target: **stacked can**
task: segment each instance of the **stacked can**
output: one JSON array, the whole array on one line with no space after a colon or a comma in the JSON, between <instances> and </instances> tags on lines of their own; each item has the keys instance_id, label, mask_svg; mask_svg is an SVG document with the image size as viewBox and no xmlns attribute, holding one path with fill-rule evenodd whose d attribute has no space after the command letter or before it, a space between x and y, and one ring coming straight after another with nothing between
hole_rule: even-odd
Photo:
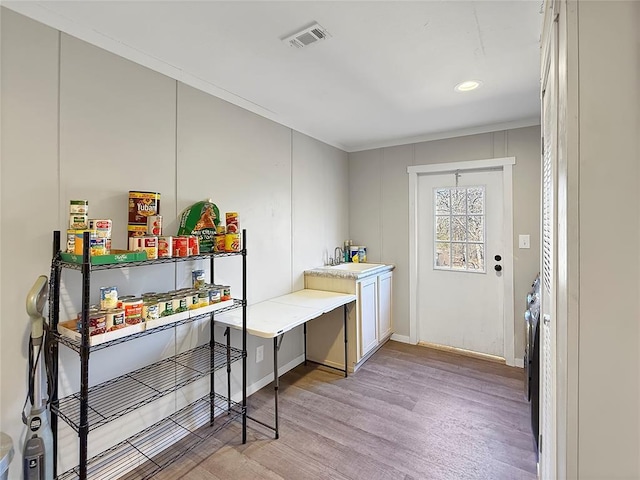
<instances>
[{"instance_id":1,"label":"stacked can","mask_svg":"<svg viewBox=\"0 0 640 480\"><path fill-rule=\"evenodd\" d=\"M102 255L109 254L111 249L111 239L112 223L111 219L89 219L89 230L95 233L95 238L91 240L91 255Z\"/></svg>"},{"instance_id":2,"label":"stacked can","mask_svg":"<svg viewBox=\"0 0 640 480\"><path fill-rule=\"evenodd\" d=\"M225 214L226 222L225 249L226 252L239 252L241 249L241 244L239 231L239 227L238 212L228 212Z\"/></svg>"},{"instance_id":3,"label":"stacked can","mask_svg":"<svg viewBox=\"0 0 640 480\"><path fill-rule=\"evenodd\" d=\"M88 200L71 200L69 208L69 224L67 232L67 247L66 249L67 253L73 253L78 254L76 246L76 237L78 232L83 232L88 229ZM80 256L82 253L82 245L80 245Z\"/></svg>"}]
</instances>

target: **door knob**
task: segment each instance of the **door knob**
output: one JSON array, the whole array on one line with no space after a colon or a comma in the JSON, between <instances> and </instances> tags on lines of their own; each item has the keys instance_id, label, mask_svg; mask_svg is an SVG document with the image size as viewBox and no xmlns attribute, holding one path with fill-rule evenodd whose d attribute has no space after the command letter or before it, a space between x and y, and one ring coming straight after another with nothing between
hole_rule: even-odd
<instances>
[{"instance_id":1,"label":"door knob","mask_svg":"<svg viewBox=\"0 0 640 480\"><path fill-rule=\"evenodd\" d=\"M495 265L494 267L495 271L500 272L502 270L502 266L500 265Z\"/></svg>"},{"instance_id":2,"label":"door knob","mask_svg":"<svg viewBox=\"0 0 640 480\"><path fill-rule=\"evenodd\" d=\"M499 255L495 255L494 257L495 261L501 261L502 257Z\"/></svg>"}]
</instances>

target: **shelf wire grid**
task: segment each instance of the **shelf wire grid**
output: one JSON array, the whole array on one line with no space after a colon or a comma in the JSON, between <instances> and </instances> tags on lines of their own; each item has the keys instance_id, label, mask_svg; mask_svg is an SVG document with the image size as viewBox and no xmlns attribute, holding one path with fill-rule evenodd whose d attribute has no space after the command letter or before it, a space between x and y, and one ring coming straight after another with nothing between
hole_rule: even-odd
<instances>
[{"instance_id":1,"label":"shelf wire grid","mask_svg":"<svg viewBox=\"0 0 640 480\"><path fill-rule=\"evenodd\" d=\"M88 419L89 431L99 427L159 398L177 390L211 373L211 349L207 344L144 367L90 388L88 399ZM78 433L80 426L80 406L81 402L79 392L52 403L51 409ZM215 341L213 355L213 369L217 370L227 365L227 346ZM231 363L243 358L243 352L236 348L230 347L229 354Z\"/></svg>"},{"instance_id":2,"label":"shelf wire grid","mask_svg":"<svg viewBox=\"0 0 640 480\"><path fill-rule=\"evenodd\" d=\"M215 311L206 313L167 324L139 332L116 339L89 347L91 352L97 351L106 348L138 338L186 324L218 314L242 307L245 303L243 300L233 299L233 304ZM81 352L81 343L52 330L51 333L59 343L63 344L77 353Z\"/></svg>"},{"instance_id":3,"label":"shelf wire grid","mask_svg":"<svg viewBox=\"0 0 640 480\"><path fill-rule=\"evenodd\" d=\"M204 397L178 411L166 418L90 459L87 463L87 477L91 479L110 480L114 479L139 480L149 479L225 427L232 421L243 415L244 409L241 404L228 400L225 396L214 394L214 421L210 423L211 407L210 396ZM79 480L79 467L74 468L56 477L59 480Z\"/></svg>"},{"instance_id":4,"label":"shelf wire grid","mask_svg":"<svg viewBox=\"0 0 640 480\"><path fill-rule=\"evenodd\" d=\"M118 269L141 266L153 265L205 259L243 255L243 251L238 252L222 252L208 253L197 255L193 255L186 257L177 257L163 258L130 262L103 264L91 264L91 271ZM63 261L59 256L54 260L54 264L62 268L81 271L83 264L81 263L67 262Z\"/></svg>"}]
</instances>

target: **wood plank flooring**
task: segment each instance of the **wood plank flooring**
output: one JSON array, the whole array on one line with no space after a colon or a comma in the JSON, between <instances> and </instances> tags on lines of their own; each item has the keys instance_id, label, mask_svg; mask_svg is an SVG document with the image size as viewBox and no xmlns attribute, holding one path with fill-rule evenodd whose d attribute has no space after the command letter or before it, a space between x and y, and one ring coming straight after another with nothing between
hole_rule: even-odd
<instances>
[{"instance_id":1,"label":"wood plank flooring","mask_svg":"<svg viewBox=\"0 0 640 480\"><path fill-rule=\"evenodd\" d=\"M523 370L496 363L417 346L389 341L355 374L346 379L316 366L299 366L281 377L280 404L280 439L275 440L272 433L250 421L247 444L241 445L240 424L234 424L154 478L161 480L177 479L194 480L237 480L262 479L325 480L447 479L532 480L536 478L536 461L527 403L524 399ZM249 397L250 415L272 424L273 417L273 391L271 385Z\"/></svg>"}]
</instances>

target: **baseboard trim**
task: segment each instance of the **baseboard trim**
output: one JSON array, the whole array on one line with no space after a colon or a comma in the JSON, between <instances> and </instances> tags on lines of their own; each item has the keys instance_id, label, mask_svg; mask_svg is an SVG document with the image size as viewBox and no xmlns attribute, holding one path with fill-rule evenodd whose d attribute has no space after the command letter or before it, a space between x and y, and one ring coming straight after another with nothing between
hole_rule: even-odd
<instances>
[{"instance_id":1,"label":"baseboard trim","mask_svg":"<svg viewBox=\"0 0 640 480\"><path fill-rule=\"evenodd\" d=\"M520 368L524 368L524 358L515 358L514 366Z\"/></svg>"},{"instance_id":2,"label":"baseboard trim","mask_svg":"<svg viewBox=\"0 0 640 480\"><path fill-rule=\"evenodd\" d=\"M455 347L427 342L420 341L417 345L437 350L444 351L461 355L476 358L493 362L497 363L506 364L505 358L497 356L468 350Z\"/></svg>"},{"instance_id":3,"label":"baseboard trim","mask_svg":"<svg viewBox=\"0 0 640 480\"><path fill-rule=\"evenodd\" d=\"M396 341L403 343L412 344L414 343L411 341L409 336L396 334L395 333L391 335L390 339Z\"/></svg>"}]
</instances>

